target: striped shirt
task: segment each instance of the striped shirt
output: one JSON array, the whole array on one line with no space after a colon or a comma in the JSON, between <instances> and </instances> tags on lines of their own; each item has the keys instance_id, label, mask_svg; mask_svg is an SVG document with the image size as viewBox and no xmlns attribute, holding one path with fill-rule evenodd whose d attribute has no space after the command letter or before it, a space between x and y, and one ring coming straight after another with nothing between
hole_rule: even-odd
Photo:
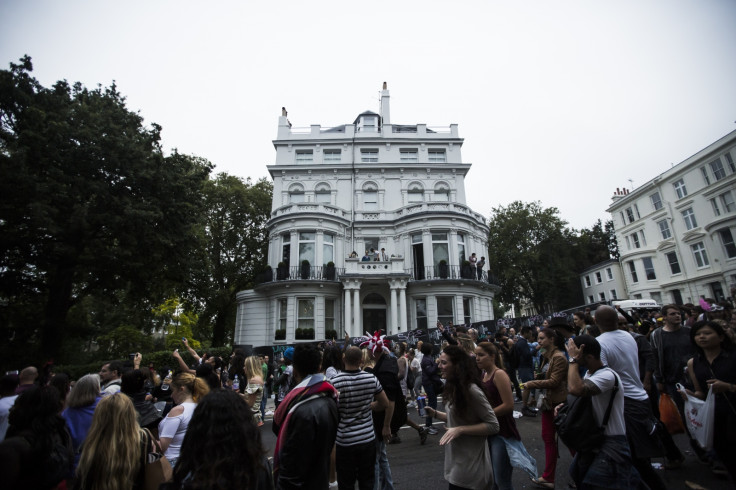
<instances>
[{"instance_id":1,"label":"striped shirt","mask_svg":"<svg viewBox=\"0 0 736 490\"><path fill-rule=\"evenodd\" d=\"M377 378L373 374L363 371L343 371L332 378L331 382L339 393L338 408L340 418L337 431L336 444L342 446L350 446L368 443L375 439L370 404L376 395L381 392L382 388Z\"/></svg>"}]
</instances>

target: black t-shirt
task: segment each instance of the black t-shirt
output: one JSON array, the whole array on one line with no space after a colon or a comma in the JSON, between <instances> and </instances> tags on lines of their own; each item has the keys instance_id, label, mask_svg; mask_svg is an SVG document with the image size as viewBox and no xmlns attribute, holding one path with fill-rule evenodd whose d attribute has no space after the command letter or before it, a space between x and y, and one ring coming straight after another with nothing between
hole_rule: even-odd
<instances>
[{"instance_id":1,"label":"black t-shirt","mask_svg":"<svg viewBox=\"0 0 736 490\"><path fill-rule=\"evenodd\" d=\"M684 377L684 369L689 359L695 356L695 350L690 340L690 327L683 327L670 333L662 329L662 350L664 357L662 364L664 382L669 383L681 382Z\"/></svg>"}]
</instances>

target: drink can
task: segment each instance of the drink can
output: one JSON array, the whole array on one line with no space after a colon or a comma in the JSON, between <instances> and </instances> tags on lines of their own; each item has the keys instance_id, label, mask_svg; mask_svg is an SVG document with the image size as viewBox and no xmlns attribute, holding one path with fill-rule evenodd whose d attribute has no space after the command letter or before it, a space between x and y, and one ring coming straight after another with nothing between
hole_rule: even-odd
<instances>
[{"instance_id":1,"label":"drink can","mask_svg":"<svg viewBox=\"0 0 736 490\"><path fill-rule=\"evenodd\" d=\"M417 407L419 414L420 417L426 417L426 409L425 411L427 397L425 396L421 396L421 395L417 397Z\"/></svg>"}]
</instances>

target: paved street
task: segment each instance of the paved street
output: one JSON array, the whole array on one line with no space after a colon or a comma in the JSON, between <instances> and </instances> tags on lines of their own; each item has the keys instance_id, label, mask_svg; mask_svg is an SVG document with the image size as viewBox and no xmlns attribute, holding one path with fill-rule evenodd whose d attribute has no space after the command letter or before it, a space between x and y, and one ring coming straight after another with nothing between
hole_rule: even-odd
<instances>
[{"instance_id":1,"label":"paved street","mask_svg":"<svg viewBox=\"0 0 736 490\"><path fill-rule=\"evenodd\" d=\"M417 432L406 426L400 431L401 443L388 446L389 459L396 489L446 490L448 486L443 476L444 448L439 445L442 429L437 436L429 436L426 446L421 446ZM728 488L726 481L716 478L707 466L699 462L689 449L689 444L684 435L676 435L675 441L686 456L686 460L682 468L675 470L661 470L669 489L677 489L698 488L686 486L686 481L696 483L709 490L718 490ZM544 463L544 451L541 436L541 419L524 417L516 421L526 448L537 461L537 466L541 474ZM567 489L569 480L567 470L572 459L568 451L560 441L560 458L557 469L556 484L557 489ZM272 456L275 439L271 427L271 416L266 416L266 423L262 428L263 442ZM521 470L514 469L513 483L516 490L528 488L537 488ZM409 417L419 424L423 424L415 409L409 409ZM440 430L444 424L438 423L434 425ZM653 461L663 463L663 459ZM272 402L268 405L272 408Z\"/></svg>"}]
</instances>

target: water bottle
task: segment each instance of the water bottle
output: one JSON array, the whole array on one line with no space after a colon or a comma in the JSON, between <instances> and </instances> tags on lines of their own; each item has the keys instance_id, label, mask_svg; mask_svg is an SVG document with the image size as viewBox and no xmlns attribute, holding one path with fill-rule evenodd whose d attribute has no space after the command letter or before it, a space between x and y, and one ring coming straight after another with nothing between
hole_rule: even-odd
<instances>
[{"instance_id":1,"label":"water bottle","mask_svg":"<svg viewBox=\"0 0 736 490\"><path fill-rule=\"evenodd\" d=\"M172 380L172 374L170 370L169 370L163 382L161 387L162 391L168 391L170 387L170 384Z\"/></svg>"},{"instance_id":2,"label":"water bottle","mask_svg":"<svg viewBox=\"0 0 736 490\"><path fill-rule=\"evenodd\" d=\"M420 417L426 417L426 409L425 411L427 397L425 396L418 396L417 399L417 407L419 414Z\"/></svg>"},{"instance_id":3,"label":"water bottle","mask_svg":"<svg viewBox=\"0 0 736 490\"><path fill-rule=\"evenodd\" d=\"M236 391L240 391L239 390L240 385L238 375L235 375L232 385L232 389Z\"/></svg>"}]
</instances>

